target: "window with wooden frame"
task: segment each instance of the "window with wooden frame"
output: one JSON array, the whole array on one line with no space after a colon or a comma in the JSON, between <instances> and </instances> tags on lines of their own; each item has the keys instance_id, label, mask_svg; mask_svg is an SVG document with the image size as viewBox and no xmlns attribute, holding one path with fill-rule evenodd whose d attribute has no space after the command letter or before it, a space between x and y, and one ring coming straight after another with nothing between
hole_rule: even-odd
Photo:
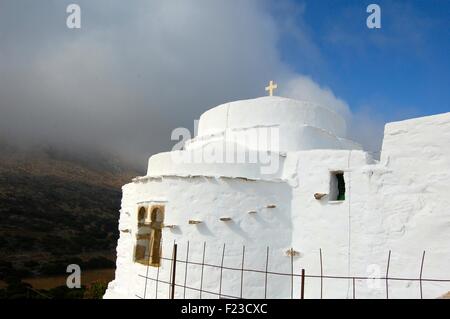
<instances>
[{"instance_id":1,"label":"window with wooden frame","mask_svg":"<svg viewBox=\"0 0 450 319\"><path fill-rule=\"evenodd\" d=\"M134 251L134 261L144 265L148 265L156 267L160 267L161 251L162 231L164 219L164 205L153 205L148 207L143 206L138 208L137 218L138 225L138 229L136 237L136 243Z\"/></svg>"}]
</instances>

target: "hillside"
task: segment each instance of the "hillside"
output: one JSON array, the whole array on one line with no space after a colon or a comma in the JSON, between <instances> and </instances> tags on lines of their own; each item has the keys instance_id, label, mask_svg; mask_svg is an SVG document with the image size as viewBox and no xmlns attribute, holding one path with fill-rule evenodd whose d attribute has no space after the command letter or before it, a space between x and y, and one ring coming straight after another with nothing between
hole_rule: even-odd
<instances>
[{"instance_id":1,"label":"hillside","mask_svg":"<svg viewBox=\"0 0 450 319\"><path fill-rule=\"evenodd\" d=\"M10 146L0 145L0 279L11 277L25 277L43 275L64 274L68 263L78 263L85 269L112 267L114 265L116 241L118 237L117 226L121 195L121 186L140 173L106 154L77 152L45 147L38 149L23 151Z\"/></svg>"}]
</instances>

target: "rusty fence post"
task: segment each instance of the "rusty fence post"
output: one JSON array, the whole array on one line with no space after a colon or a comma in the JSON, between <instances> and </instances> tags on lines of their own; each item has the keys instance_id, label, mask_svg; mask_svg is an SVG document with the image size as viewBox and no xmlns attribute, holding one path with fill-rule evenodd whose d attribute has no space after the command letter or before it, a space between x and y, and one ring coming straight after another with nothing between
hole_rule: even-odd
<instances>
[{"instance_id":1,"label":"rusty fence post","mask_svg":"<svg viewBox=\"0 0 450 319\"><path fill-rule=\"evenodd\" d=\"M172 273L171 292L171 299L175 299L175 288L176 270L177 252L177 244L174 244L173 251L173 258Z\"/></svg>"},{"instance_id":2,"label":"rusty fence post","mask_svg":"<svg viewBox=\"0 0 450 319\"><path fill-rule=\"evenodd\" d=\"M201 277L200 284L199 295L199 299L202 299L203 285L204 270L205 262L206 244L206 240L203 244L202 262L201 265Z\"/></svg>"},{"instance_id":3,"label":"rusty fence post","mask_svg":"<svg viewBox=\"0 0 450 319\"><path fill-rule=\"evenodd\" d=\"M355 277L353 277L352 280L353 291L352 298L355 299L356 299L355 296Z\"/></svg>"},{"instance_id":4,"label":"rusty fence post","mask_svg":"<svg viewBox=\"0 0 450 319\"><path fill-rule=\"evenodd\" d=\"M243 299L243 290L244 284L243 286L244 276L244 272L245 252L245 245L243 245L242 255L241 270L240 290L240 299Z\"/></svg>"},{"instance_id":5,"label":"rusty fence post","mask_svg":"<svg viewBox=\"0 0 450 319\"><path fill-rule=\"evenodd\" d=\"M389 299L389 288L388 284L389 276L389 271L391 255L391 250L389 250L388 258L387 263L386 273L385 278L386 296L386 299Z\"/></svg>"},{"instance_id":6,"label":"rusty fence post","mask_svg":"<svg viewBox=\"0 0 450 319\"><path fill-rule=\"evenodd\" d=\"M304 299L304 295L305 283L305 269L302 269L301 274L301 299Z\"/></svg>"},{"instance_id":7,"label":"rusty fence post","mask_svg":"<svg viewBox=\"0 0 450 319\"><path fill-rule=\"evenodd\" d=\"M187 275L188 270L189 256L189 240L187 243L186 257L185 264L184 285L183 286L183 299L186 299L186 293Z\"/></svg>"},{"instance_id":8,"label":"rusty fence post","mask_svg":"<svg viewBox=\"0 0 450 319\"><path fill-rule=\"evenodd\" d=\"M420 282L420 298L423 299L423 293L422 278L424 262L425 255L425 251L424 249L421 262L420 273L419 284Z\"/></svg>"}]
</instances>

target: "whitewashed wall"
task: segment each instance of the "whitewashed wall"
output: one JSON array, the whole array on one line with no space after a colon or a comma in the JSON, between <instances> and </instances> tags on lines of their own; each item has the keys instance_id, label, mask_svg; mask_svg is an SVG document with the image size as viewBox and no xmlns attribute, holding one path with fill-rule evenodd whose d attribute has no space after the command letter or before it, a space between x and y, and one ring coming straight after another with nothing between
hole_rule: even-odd
<instances>
[{"instance_id":1,"label":"whitewashed wall","mask_svg":"<svg viewBox=\"0 0 450 319\"><path fill-rule=\"evenodd\" d=\"M388 252L391 251L389 277L419 278L422 255L426 250L422 278L450 279L450 113L441 115L387 124L380 163L376 162L366 153L356 150L317 150L289 152L281 162L283 172L271 181L218 177L183 177L171 176L147 178L125 186L120 217L116 278L109 286L105 298L143 296L145 290L146 298L156 298L156 285L138 276L146 274L147 267L132 262L137 204L144 201L166 203L166 223L179 226L173 230L163 229L164 257L170 257L173 241L178 242L178 259L185 259L187 241L190 245L190 261L202 262L203 242L206 242L205 263L220 264L223 245L226 244L224 266L240 268L242 261L242 245L246 246L245 267L264 270L266 259L266 247L270 246L269 271L291 273L291 258L284 254L290 246L301 254L294 258L294 271L298 274L303 267L308 275L320 275L320 249L324 275L351 276L372 276L377 266L382 277L386 274ZM329 201L327 197L316 200L313 193L329 193L330 171L343 170L346 183L346 200L342 202ZM344 279L323 279L323 298L353 298L353 281ZM420 298L419 283L408 281L389 281L389 298ZM264 275L245 273L242 298L264 298ZM271 275L268 281L267 298L291 298L291 279ZM386 298L385 281L374 281L371 289L366 281L356 280L356 298ZM241 281L239 272L223 271L222 294L240 296ZM219 270L204 267L202 289L215 292L219 291ZM450 290L450 283L423 282L423 297L435 298ZM320 279L308 277L305 288L306 298L321 298ZM200 288L201 267L189 266L187 286ZM185 296L183 289L176 287L176 298L200 298L199 292L188 290ZM160 269L159 278L169 281L170 262L166 262ZM185 265L177 265L177 283L184 284ZM160 283L157 298L168 298L169 287ZM294 298L299 296L300 280L296 277L293 288ZM149 267L148 277L156 278L157 268ZM188 219L201 220L201 225L188 225ZM231 217L233 222L221 222L219 217ZM201 298L218 298L204 292ZM257 210L257 215L247 214L251 210ZM265 208L270 204L275 204L276 208ZM212 172L204 167L204 172Z\"/></svg>"},{"instance_id":2,"label":"whitewashed wall","mask_svg":"<svg viewBox=\"0 0 450 319\"><path fill-rule=\"evenodd\" d=\"M173 177L166 177L159 179L151 179L124 186L124 196L119 229L128 229L129 232L121 232L118 248L118 266L116 278L111 296L115 293L124 293L131 297L136 295L143 296L145 279L137 275L146 275L147 267L132 262L133 240L137 225L137 202L165 203L165 224L177 226L173 229L163 228L163 257L171 258L173 243L177 242L179 251L178 259L184 260L188 241L190 248L189 257L191 261L202 262L203 246L206 241L205 262L221 265L223 244L227 245L225 251L224 266L241 268L243 247L245 244L245 268L265 269L266 247L270 246L270 254L281 255L289 247L292 240L291 197L291 188L284 182L247 181L241 179L196 177L187 178ZM224 271L222 291L224 295L240 296L240 271ZM203 289L219 293L219 273L217 269L205 268ZM264 280L251 281L251 274L248 281L257 285L243 290L243 298L263 297ZM189 266L187 286L200 288L200 266ZM166 261L160 269L159 278L169 279L170 262ZM154 298L156 293L155 282L148 281L146 298ZM177 282L183 285L185 267L178 265ZM157 297L168 298L168 289L167 285L161 285ZM279 270L285 258L278 260L273 258L272 268ZM157 268L149 267L148 277L157 278ZM199 298L199 292L187 291L186 297ZM285 289L274 288L269 296L276 297L278 292ZM189 219L203 221L197 225L188 225ZM222 217L230 217L233 221L226 222L218 220ZM275 287L283 286L283 282L275 281ZM177 288L177 297L181 297L182 291ZM218 296L204 294L202 298ZM268 205L276 205L276 208L267 208ZM256 214L249 214L248 211L256 211Z\"/></svg>"}]
</instances>

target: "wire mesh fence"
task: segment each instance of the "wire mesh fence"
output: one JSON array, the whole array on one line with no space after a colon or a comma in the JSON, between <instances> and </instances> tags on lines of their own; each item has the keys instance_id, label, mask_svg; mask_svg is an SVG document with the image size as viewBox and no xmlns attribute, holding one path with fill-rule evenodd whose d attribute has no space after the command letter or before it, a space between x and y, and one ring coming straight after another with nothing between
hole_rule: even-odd
<instances>
[{"instance_id":1,"label":"wire mesh fence","mask_svg":"<svg viewBox=\"0 0 450 319\"><path fill-rule=\"evenodd\" d=\"M294 267L294 256L290 255L290 272L281 272L269 270L269 247L267 247L264 270L249 268L245 267L246 247L242 245L241 266L237 267L224 266L225 250L226 247L224 243L221 255L221 260L220 264L216 264L205 262L206 243L203 244L202 258L201 262L189 260L190 245L187 241L186 250L186 255L184 259L177 258L178 250L178 245L174 243L171 258L160 255L162 262L170 262L170 274L166 279L160 277L160 266L156 270L156 277L149 276L149 269L151 266L147 265L145 274L138 274L139 278L144 281L144 289L142 293L135 296L140 299L148 299L147 282L155 282L155 290L153 298L158 299L158 292L161 284L167 286L169 298L175 298L177 292L185 300L187 291L191 291L198 292L198 298L202 300L205 294L221 299L243 299L244 285L244 281L245 275L250 273L263 275L264 279L264 299L268 298L268 276L278 276L290 279L290 299L305 299L305 282L311 279L319 280L320 284L320 299L324 298L324 280L348 280L351 284L351 293L349 297L355 299L357 298L357 282L372 280L378 280L384 282L384 294L386 299L390 298L389 291L391 282L400 282L405 281L418 283L419 288L420 298L424 298L423 293L423 283L427 282L442 283L448 283L450 288L450 279L434 278L424 278L423 274L425 255L425 251L423 251L420 265L420 272L418 277L402 277L390 276L389 273L391 262L391 251L388 252L385 275L377 277L369 276L344 276L328 275L324 274L322 253L322 249L319 250L320 266L320 274L309 274L305 268L299 268L297 272ZM223 293L222 289L224 282L223 274L224 270L231 271L239 274L240 282L240 289L239 294L229 294ZM205 269L215 269L219 270L219 276L218 291L213 291L204 288L204 277ZM200 282L198 288L188 284L188 279L189 273L187 268L191 265L200 267ZM184 268L183 278L177 282L177 268ZM299 288L299 293L294 293L297 284Z\"/></svg>"}]
</instances>

